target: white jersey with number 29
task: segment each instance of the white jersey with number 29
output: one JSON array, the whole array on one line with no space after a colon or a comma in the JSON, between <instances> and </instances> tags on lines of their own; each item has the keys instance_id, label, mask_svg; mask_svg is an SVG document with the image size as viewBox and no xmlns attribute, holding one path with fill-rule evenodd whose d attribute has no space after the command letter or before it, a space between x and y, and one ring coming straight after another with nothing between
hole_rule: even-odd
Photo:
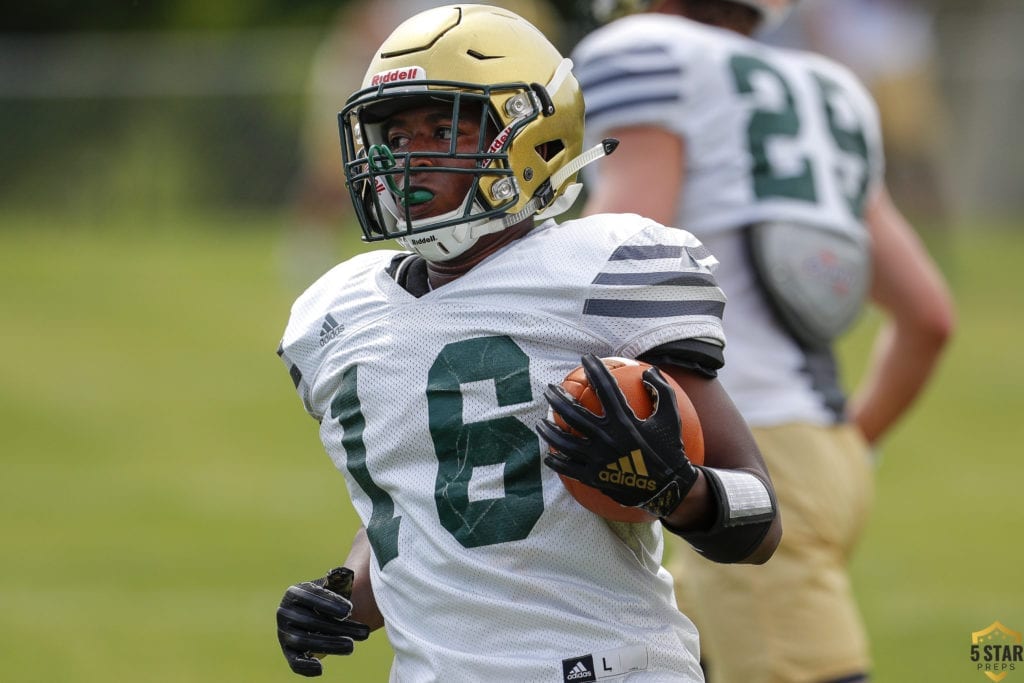
<instances>
[{"instance_id":1,"label":"white jersey with number 29","mask_svg":"<svg viewBox=\"0 0 1024 683\"><path fill-rule=\"evenodd\" d=\"M820 55L767 46L731 31L710 27L680 17L645 13L617 21L582 40L573 55L587 107L587 136L591 144L617 126L656 125L676 133L687 143L687 178L677 223L699 236L767 220L795 221L860 232L864 199L871 184L881 180L883 160L877 110L870 96L848 69Z\"/></svg>"},{"instance_id":2,"label":"white jersey with number 29","mask_svg":"<svg viewBox=\"0 0 1024 683\"><path fill-rule=\"evenodd\" d=\"M720 321L725 300L711 273L716 261L693 236L632 215L605 215L557 224L549 221L489 257L458 279L416 298L384 271L396 252L381 250L355 257L331 270L296 301L280 351L308 412L321 422L321 440L345 480L372 547L371 580L395 655L392 681L699 681L697 632L676 608L670 578L661 566L662 538L658 524L610 525L571 499L557 475L542 464L543 448L533 426L548 413L543 391L579 365L581 354L636 356L675 339L703 339L712 355L725 344Z\"/></svg>"},{"instance_id":3,"label":"white jersey with number 29","mask_svg":"<svg viewBox=\"0 0 1024 683\"><path fill-rule=\"evenodd\" d=\"M585 96L588 143L592 143L618 128L654 126L676 134L685 144L684 174L674 225L695 233L720 261L719 284L731 299L725 327L729 342L728 363L719 378L750 425L766 426L793 421L828 424L842 418L843 398L832 360L822 353L810 358L776 319L750 266L745 227L762 222L788 223L841 232L863 243L868 238L863 218L867 197L882 181L884 162L878 116L874 102L857 78L846 68L820 55L768 46L731 31L664 14L654 13L625 17L589 34L573 51L575 70ZM651 176L666 172L652 163Z\"/></svg>"}]
</instances>

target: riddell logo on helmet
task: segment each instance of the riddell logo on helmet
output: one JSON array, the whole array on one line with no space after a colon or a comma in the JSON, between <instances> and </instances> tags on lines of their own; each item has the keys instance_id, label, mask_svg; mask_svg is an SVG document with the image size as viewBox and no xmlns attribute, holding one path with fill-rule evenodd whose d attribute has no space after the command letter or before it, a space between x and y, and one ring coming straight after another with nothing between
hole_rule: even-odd
<instances>
[{"instance_id":1,"label":"riddell logo on helmet","mask_svg":"<svg viewBox=\"0 0 1024 683\"><path fill-rule=\"evenodd\" d=\"M493 140L488 149L488 153L493 153L501 149L508 139L513 125L510 124Z\"/></svg>"},{"instance_id":2,"label":"riddell logo on helmet","mask_svg":"<svg viewBox=\"0 0 1024 683\"><path fill-rule=\"evenodd\" d=\"M398 68L378 73L371 77L370 85L375 86L390 83L413 80L421 80L425 78L425 70L417 66Z\"/></svg>"}]
</instances>

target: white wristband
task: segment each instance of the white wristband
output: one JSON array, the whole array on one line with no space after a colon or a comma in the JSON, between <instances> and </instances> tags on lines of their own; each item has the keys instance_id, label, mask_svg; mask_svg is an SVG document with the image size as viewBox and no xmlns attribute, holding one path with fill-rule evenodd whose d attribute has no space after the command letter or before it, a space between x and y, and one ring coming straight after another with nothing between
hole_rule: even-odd
<instances>
[{"instance_id":1,"label":"white wristband","mask_svg":"<svg viewBox=\"0 0 1024 683\"><path fill-rule=\"evenodd\" d=\"M747 472L703 467L704 474L714 481L708 481L717 491L721 499L720 522L724 527L730 527L756 523L772 518L775 512L774 503L765 483L757 477Z\"/></svg>"}]
</instances>

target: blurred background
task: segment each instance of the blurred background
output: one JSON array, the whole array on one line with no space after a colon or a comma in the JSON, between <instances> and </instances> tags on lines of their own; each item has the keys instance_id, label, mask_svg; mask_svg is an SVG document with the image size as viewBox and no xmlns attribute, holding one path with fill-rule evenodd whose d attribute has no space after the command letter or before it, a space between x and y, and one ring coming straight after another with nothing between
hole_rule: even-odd
<instances>
[{"instance_id":1,"label":"blurred background","mask_svg":"<svg viewBox=\"0 0 1024 683\"><path fill-rule=\"evenodd\" d=\"M294 298L330 265L364 249L347 208L334 115L361 78L370 52L400 20L439 1L247 0L59 3L45 0L6 8L0 21L0 595L0 679L12 681L294 681L277 648L273 614L285 586L320 574L343 559L356 523L344 489L274 352ZM769 42L818 49L854 67L878 98L887 137L890 187L951 280L962 320L953 348L929 393L882 450L877 507L854 567L857 586L874 642L878 682L983 680L968 659L971 633L996 621L1024 632L1022 456L1024 397L1022 290L1014 275L1024 260L1024 147L1016 114L1024 109L1024 5L1017 0L806 0L784 25L762 37ZM503 2L541 26L566 52L589 27L585 0ZM386 681L390 651L380 632L352 658L329 661L327 680ZM854 383L876 321L869 310L843 346Z\"/></svg>"}]
</instances>

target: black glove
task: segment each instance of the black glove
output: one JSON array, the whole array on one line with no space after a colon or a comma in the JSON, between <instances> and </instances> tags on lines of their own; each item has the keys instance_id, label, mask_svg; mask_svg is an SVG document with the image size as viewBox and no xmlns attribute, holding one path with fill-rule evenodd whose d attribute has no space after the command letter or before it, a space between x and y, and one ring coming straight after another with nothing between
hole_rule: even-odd
<instances>
[{"instance_id":1,"label":"black glove","mask_svg":"<svg viewBox=\"0 0 1024 683\"><path fill-rule=\"evenodd\" d=\"M351 593L354 573L344 566L332 569L324 578L292 585L288 588L277 611L278 637L284 655L292 671L303 676L318 676L322 674L322 665L315 653L321 656L329 654L348 655L354 650L354 641L363 641L369 637L369 626L348 619L352 612Z\"/></svg>"},{"instance_id":2,"label":"black glove","mask_svg":"<svg viewBox=\"0 0 1024 683\"><path fill-rule=\"evenodd\" d=\"M546 419L536 426L538 433L553 448L543 462L558 473L600 490L623 506L641 508L659 517L665 517L678 507L698 478L698 470L686 456L681 437L681 422L674 392L656 367L643 372L643 380L655 393L654 412L643 421L634 415L611 373L596 356L589 354L581 359L589 383L605 412L601 417L586 409L560 385L550 384L545 395L552 408L570 427L581 435L572 434Z\"/></svg>"}]
</instances>

